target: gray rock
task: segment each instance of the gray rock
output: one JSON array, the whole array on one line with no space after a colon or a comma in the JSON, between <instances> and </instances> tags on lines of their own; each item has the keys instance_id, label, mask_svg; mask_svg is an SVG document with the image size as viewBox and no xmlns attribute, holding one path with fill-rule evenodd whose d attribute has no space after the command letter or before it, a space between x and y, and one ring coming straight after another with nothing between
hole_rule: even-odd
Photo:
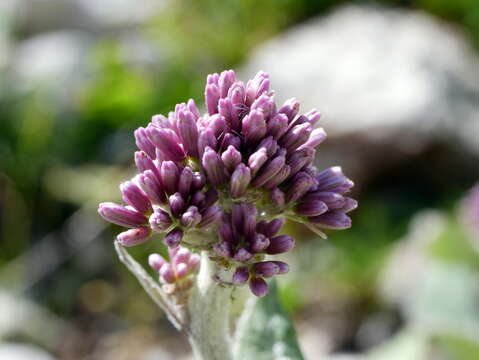
<instances>
[{"instance_id":1,"label":"gray rock","mask_svg":"<svg viewBox=\"0 0 479 360\"><path fill-rule=\"evenodd\" d=\"M43 350L35 346L31 345L21 344L6 343L4 344L0 344L0 360L54 360L56 359Z\"/></svg>"},{"instance_id":2,"label":"gray rock","mask_svg":"<svg viewBox=\"0 0 479 360\"><path fill-rule=\"evenodd\" d=\"M317 18L293 28L258 48L243 68L244 78L262 69L270 73L273 89L277 90L278 102L295 95L301 102L304 111L317 107L324 115L321 124L333 139L343 139L338 145L342 146L347 142L361 145L351 150L354 154L363 153L366 160L378 153L384 159L384 147L391 149L391 159L399 153L408 154L421 152L432 142L460 143L471 153L479 155L479 62L476 54L461 34L449 26L421 13L403 10L361 6L347 6L337 10L328 16Z\"/></svg>"}]
</instances>

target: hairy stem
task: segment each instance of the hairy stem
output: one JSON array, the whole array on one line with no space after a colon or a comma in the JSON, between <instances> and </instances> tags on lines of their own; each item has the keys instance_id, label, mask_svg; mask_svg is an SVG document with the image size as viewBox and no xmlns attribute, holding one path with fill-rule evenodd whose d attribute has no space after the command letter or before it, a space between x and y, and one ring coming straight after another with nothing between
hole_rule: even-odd
<instances>
[{"instance_id":1,"label":"hairy stem","mask_svg":"<svg viewBox=\"0 0 479 360\"><path fill-rule=\"evenodd\" d=\"M129 254L127 250L115 241L115 248L120 260L137 279L147 293L152 299L166 314L171 323L180 331L184 332L190 337L190 330L185 321L185 312L183 308L172 303L165 292L164 292L159 284L154 280L151 277L139 263Z\"/></svg>"},{"instance_id":2,"label":"hairy stem","mask_svg":"<svg viewBox=\"0 0 479 360\"><path fill-rule=\"evenodd\" d=\"M221 279L225 274L208 258L207 252L203 252L202 257L200 271L198 275L196 285L192 290L191 297L189 302L190 326L190 330L189 339L193 349L195 356L198 360L232 360L231 347L231 341L229 324L231 295L231 287L226 285L222 284Z\"/></svg>"}]
</instances>

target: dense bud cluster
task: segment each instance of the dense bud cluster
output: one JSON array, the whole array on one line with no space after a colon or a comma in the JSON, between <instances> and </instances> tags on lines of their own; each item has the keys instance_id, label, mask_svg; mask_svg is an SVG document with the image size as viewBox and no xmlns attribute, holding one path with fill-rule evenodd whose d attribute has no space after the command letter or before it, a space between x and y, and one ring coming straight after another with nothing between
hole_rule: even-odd
<instances>
[{"instance_id":1,"label":"dense bud cluster","mask_svg":"<svg viewBox=\"0 0 479 360\"><path fill-rule=\"evenodd\" d=\"M168 248L169 261L165 260L160 254L154 253L149 256L148 261L149 264L152 269L159 274L159 280L165 292L176 297L178 302L182 303L185 292L191 288L193 284L192 277L197 273L200 262L200 255L191 253L188 249L178 246L174 248Z\"/></svg>"},{"instance_id":2,"label":"dense bud cluster","mask_svg":"<svg viewBox=\"0 0 479 360\"><path fill-rule=\"evenodd\" d=\"M357 206L356 201L345 196L354 184L345 177L339 167L333 167L320 172L314 167L315 149L326 137L325 130L316 127L321 115L315 110L299 115L299 102L293 97L277 109L267 73L260 72L245 84L237 79L233 71L229 70L208 76L205 91L205 104L207 113L202 115L193 100L180 104L167 116L155 115L147 126L135 131L136 143L140 151L135 153L135 161L140 174L120 186L125 204L100 203L99 213L108 221L131 229L118 235L117 241L124 246L136 245L146 241L153 232L164 233L164 242L172 249L181 245L196 250L208 250L211 258L226 268L235 268L232 283L243 284L247 282L255 295L262 296L268 291L265 278L288 272L288 265L280 261L270 261L266 256L284 253L294 248L294 241L290 236L279 234L285 216L306 224L320 235L324 235L320 229L344 229L351 226L350 218L346 214Z\"/></svg>"}]
</instances>

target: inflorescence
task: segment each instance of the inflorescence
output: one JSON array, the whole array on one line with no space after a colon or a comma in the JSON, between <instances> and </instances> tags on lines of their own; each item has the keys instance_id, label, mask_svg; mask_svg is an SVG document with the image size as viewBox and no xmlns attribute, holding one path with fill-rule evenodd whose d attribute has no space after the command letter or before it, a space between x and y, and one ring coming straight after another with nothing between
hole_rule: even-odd
<instances>
[{"instance_id":1,"label":"inflorescence","mask_svg":"<svg viewBox=\"0 0 479 360\"><path fill-rule=\"evenodd\" d=\"M294 247L294 238L279 233L285 217L305 224L322 236L322 229L346 229L352 225L347 213L356 208L358 202L344 195L353 187L353 182L343 175L340 167L332 167L319 172L313 164L316 148L326 137L325 130L316 126L321 115L316 109L300 116L298 100L291 98L277 109L267 73L260 72L245 84L237 80L234 71L228 70L221 73L208 75L205 91L206 113L202 115L193 100L176 105L175 111L165 116L156 114L146 128L140 127L134 133L139 150L135 154L135 162L139 172L133 179L119 185L125 205L101 203L98 211L105 220L131 229L118 234L116 241L124 246L138 245L148 240L153 233L164 233L164 242L170 249L170 263L160 262L155 254L149 264L160 272L160 282L171 283L196 271L198 264L180 266L164 264L175 264L175 254L186 254L184 247L194 251L207 250L211 258L224 268L235 270L230 283L238 285L248 283L251 290L257 296L266 295L268 288L264 278L288 272L288 265L283 261L269 260L271 256L287 252Z\"/></svg>"}]
</instances>

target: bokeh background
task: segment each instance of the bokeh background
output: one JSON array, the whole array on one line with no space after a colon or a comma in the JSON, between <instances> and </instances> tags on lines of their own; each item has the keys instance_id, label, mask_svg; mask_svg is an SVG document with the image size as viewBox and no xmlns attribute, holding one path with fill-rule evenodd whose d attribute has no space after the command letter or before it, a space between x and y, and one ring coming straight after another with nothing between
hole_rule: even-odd
<instances>
[{"instance_id":1,"label":"bokeh background","mask_svg":"<svg viewBox=\"0 0 479 360\"><path fill-rule=\"evenodd\" d=\"M289 224L299 243L288 259L293 269L280 283L282 301L294 318L306 359L336 359L367 360L479 359L479 241L473 230L464 224L461 200L479 177L479 0L400 0L368 1L292 0L0 0L0 360L104 359L126 360L189 359L188 347L116 258L111 242L118 229L108 225L95 214L98 202L119 199L118 184L132 174L134 143L132 130L147 123L153 114L169 112L175 104L191 97L201 105L205 76L232 67L245 79L262 69L270 73L278 101L294 96L302 101L303 109L320 108L329 138L320 148L316 161L319 168L340 164L356 184L354 195L360 202L351 230L334 233L324 242L302 227ZM158 240L135 250L135 255L144 261L148 253L162 248Z\"/></svg>"}]
</instances>

